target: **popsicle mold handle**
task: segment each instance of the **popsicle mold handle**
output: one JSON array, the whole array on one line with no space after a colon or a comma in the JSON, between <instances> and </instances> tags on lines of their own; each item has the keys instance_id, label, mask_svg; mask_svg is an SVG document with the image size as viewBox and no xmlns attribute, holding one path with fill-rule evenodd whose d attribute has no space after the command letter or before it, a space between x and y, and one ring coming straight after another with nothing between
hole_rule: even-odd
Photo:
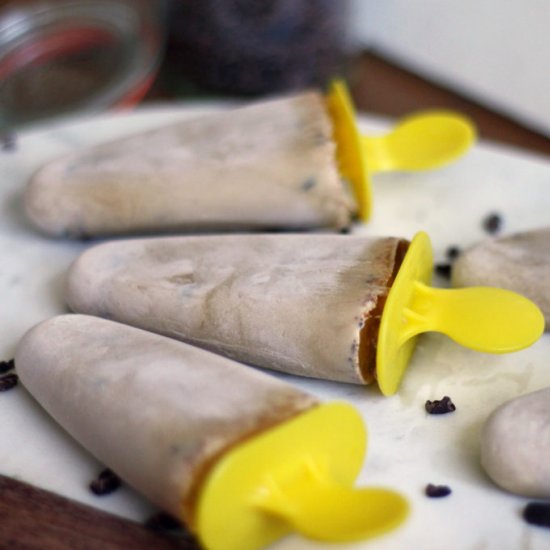
<instances>
[{"instance_id":1,"label":"popsicle mold handle","mask_svg":"<svg viewBox=\"0 0 550 550\"><path fill-rule=\"evenodd\" d=\"M350 541L368 538L383 534L399 525L406 515L408 506L404 498L396 492L382 488L368 488L356 489L342 485L331 480L329 474L319 469L317 465L305 459L303 464L291 481L285 484L272 478L269 488L256 501L257 507L284 520L297 532L311 539L323 541Z\"/></svg>"},{"instance_id":2,"label":"popsicle mold handle","mask_svg":"<svg viewBox=\"0 0 550 550\"><path fill-rule=\"evenodd\" d=\"M444 333L463 346L482 352L503 353L519 350L529 346L539 339L544 330L544 317L539 308L527 298L508 290L486 287L475 287L456 289L438 289L430 287L433 262L431 244L428 235L420 231L414 238L411 243L387 298L380 324L377 352L377 380L383 395L391 395L396 392L414 349L417 335L424 332L433 331Z\"/></svg>"},{"instance_id":3,"label":"popsicle mold handle","mask_svg":"<svg viewBox=\"0 0 550 550\"><path fill-rule=\"evenodd\" d=\"M370 175L377 172L396 171L413 171L431 169L443 166L461 156L471 145L475 139L476 133L474 126L465 116L449 111L434 111L414 114L401 120L390 132L379 136L362 135L357 127L353 104L343 81L334 81L331 86L327 99L327 105L333 124L333 132L336 145L336 157L341 175L351 184L358 206L360 218L365 221L369 218L372 204L372 195Z\"/></svg>"},{"instance_id":4,"label":"popsicle mold handle","mask_svg":"<svg viewBox=\"0 0 550 550\"><path fill-rule=\"evenodd\" d=\"M414 286L412 303L404 312L407 322L403 334L404 339L421 332L436 331L443 333L462 345L480 352L499 353L513 352L533 344L541 335L544 329L544 319L541 311L533 302L514 292L498 288L482 287L474 287L455 289L435 289L418 282Z\"/></svg>"},{"instance_id":5,"label":"popsicle mold handle","mask_svg":"<svg viewBox=\"0 0 550 550\"><path fill-rule=\"evenodd\" d=\"M363 138L358 129L353 104L346 87L342 81L334 81L331 85L329 93L326 99L333 126L333 136L336 146L336 158L340 175L351 184L356 201L360 218L365 221L370 217L372 202L372 192L368 165L363 144Z\"/></svg>"},{"instance_id":6,"label":"popsicle mold handle","mask_svg":"<svg viewBox=\"0 0 550 550\"><path fill-rule=\"evenodd\" d=\"M371 487L359 489L344 486L330 479L330 474L322 471L313 463L306 460L296 476L286 484L272 479L269 489L257 500L257 507L283 519L298 533L312 539L330 542L349 541L369 538L389 531L400 524L407 512L408 504L402 496L395 492L387 489Z\"/></svg>"},{"instance_id":7,"label":"popsicle mold handle","mask_svg":"<svg viewBox=\"0 0 550 550\"><path fill-rule=\"evenodd\" d=\"M363 136L362 143L370 172L401 171L416 171L432 169L446 165L462 155L470 146L475 138L475 129L468 119L458 114L448 111L427 111L413 114L401 120L389 133L379 136Z\"/></svg>"},{"instance_id":8,"label":"popsicle mold handle","mask_svg":"<svg viewBox=\"0 0 550 550\"><path fill-rule=\"evenodd\" d=\"M373 488L355 489L353 484L363 464L366 446L366 430L358 412L347 403L328 403L313 408L255 437L231 450L217 462L201 487L196 512L196 527L200 540L208 550L256 550L264 547L281 537L293 531L317 540L340 541L371 537L386 532L400 524L408 514L408 502L393 490Z\"/></svg>"}]
</instances>

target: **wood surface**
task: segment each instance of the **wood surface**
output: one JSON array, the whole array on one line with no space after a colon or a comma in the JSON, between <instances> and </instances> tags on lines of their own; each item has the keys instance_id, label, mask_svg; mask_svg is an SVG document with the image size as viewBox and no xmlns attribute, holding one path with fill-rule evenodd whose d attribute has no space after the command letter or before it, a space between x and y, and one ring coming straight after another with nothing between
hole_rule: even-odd
<instances>
[{"instance_id":1,"label":"wood surface","mask_svg":"<svg viewBox=\"0 0 550 550\"><path fill-rule=\"evenodd\" d=\"M529 129L517 122L449 89L429 81L385 58L375 52L367 51L350 61L349 76L351 91L357 110L394 117L400 117L417 110L437 108L444 108L456 110L470 117L477 126L480 137L519 147L550 156L550 138Z\"/></svg>"},{"instance_id":2,"label":"wood surface","mask_svg":"<svg viewBox=\"0 0 550 550\"><path fill-rule=\"evenodd\" d=\"M528 128L506 116L491 109L472 98L462 95L457 91L424 78L405 67L373 50L367 50L356 54L345 62L342 68L342 76L348 81L356 109L360 113L388 116L394 118L404 116L418 110L438 108L452 109L470 117L476 125L481 138L492 140L550 156L550 141L547 137ZM155 82L145 97L145 101L165 101L203 98L210 99L225 99L219 92L208 91L194 83L171 62L173 56L178 54L169 50ZM241 97L245 100L251 98Z\"/></svg>"},{"instance_id":3,"label":"wood surface","mask_svg":"<svg viewBox=\"0 0 550 550\"><path fill-rule=\"evenodd\" d=\"M5 476L0 476L0 548L34 550L85 550L196 550L200 547L186 535L167 534L156 532L139 524L77 502Z\"/></svg>"}]
</instances>

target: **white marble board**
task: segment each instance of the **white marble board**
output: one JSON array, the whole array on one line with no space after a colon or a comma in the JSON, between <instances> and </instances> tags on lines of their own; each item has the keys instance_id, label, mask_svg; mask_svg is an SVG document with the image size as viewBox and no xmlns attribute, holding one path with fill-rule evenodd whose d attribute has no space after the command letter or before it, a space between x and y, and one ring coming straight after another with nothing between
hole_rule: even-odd
<instances>
[{"instance_id":1,"label":"white marble board","mask_svg":"<svg viewBox=\"0 0 550 550\"><path fill-rule=\"evenodd\" d=\"M550 530L528 526L520 517L527 500L501 491L484 474L479 463L479 433L485 418L496 406L515 396L550 385L550 335L545 335L532 348L501 357L468 351L441 335L431 334L420 337L418 348L398 394L386 399L375 389L284 376L288 381L327 399L346 399L362 411L369 430L369 450L358 485L388 485L407 495L412 505L412 515L401 528L375 540L331 547L355 549L400 550L406 548L459 550L550 549ZM12 358L19 337L35 323L66 310L63 299L63 277L71 261L91 243L54 240L38 235L27 223L22 212L22 192L31 173L44 162L73 149L202 113L215 107L206 105L155 106L129 114L70 119L22 131L14 151L0 151L0 359ZM428 173L376 176L374 183L374 214L370 224L355 228L355 233L412 237L417 230L426 230L432 238L437 261L444 261L448 245L464 247L487 237L481 221L489 212L498 212L504 219L503 234L544 226L550 222L550 159L481 142L462 159L450 167ZM5 474L140 522L154 512L154 508L128 487L100 500L86 488L102 466L52 422L20 384L15 390L0 394L0 473ZM458 408L455 413L438 417L426 415L424 404L427 399L437 399L449 394ZM273 545L276 550L310 550L328 547L293 535ZM446 484L454 491L445 499L428 499L423 492L426 483ZM385 121L363 116L359 121L366 133L384 130ZM98 409L98 422L106 421Z\"/></svg>"}]
</instances>

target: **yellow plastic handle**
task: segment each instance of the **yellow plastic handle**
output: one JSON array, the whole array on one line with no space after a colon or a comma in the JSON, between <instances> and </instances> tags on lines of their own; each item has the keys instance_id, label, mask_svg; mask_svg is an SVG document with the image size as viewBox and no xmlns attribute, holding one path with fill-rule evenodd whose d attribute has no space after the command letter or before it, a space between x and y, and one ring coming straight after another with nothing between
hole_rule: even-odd
<instances>
[{"instance_id":1,"label":"yellow plastic handle","mask_svg":"<svg viewBox=\"0 0 550 550\"><path fill-rule=\"evenodd\" d=\"M357 489L336 483L330 479L330 474L319 469L317 464L304 462L298 470L300 475L295 476L289 484L273 479L256 503L257 507L284 520L302 535L315 540L336 542L350 541L369 538L385 533L399 525L407 513L408 505L404 498L396 492L382 488L367 488Z\"/></svg>"},{"instance_id":2,"label":"yellow plastic handle","mask_svg":"<svg viewBox=\"0 0 550 550\"><path fill-rule=\"evenodd\" d=\"M480 352L499 353L511 352L533 344L540 336L544 328L544 321L541 311L528 299L514 292L498 288L484 287L473 287L457 289L435 289L418 282L414 286L414 290L410 306L404 310L406 325L401 337L405 340L421 332L434 331L443 333L464 346Z\"/></svg>"},{"instance_id":3,"label":"yellow plastic handle","mask_svg":"<svg viewBox=\"0 0 550 550\"><path fill-rule=\"evenodd\" d=\"M432 169L445 165L463 154L472 145L476 134L473 124L463 116L449 111L438 111L421 113L405 118L387 134L379 136L365 136L360 133L356 124L353 105L343 81L333 82L327 98L327 106L332 119L334 137L337 147L336 156L341 175L351 183L358 206L360 218L365 221L369 218L372 204L372 193L370 179L371 174L390 170L409 171Z\"/></svg>"},{"instance_id":4,"label":"yellow plastic handle","mask_svg":"<svg viewBox=\"0 0 550 550\"><path fill-rule=\"evenodd\" d=\"M258 550L294 530L309 538L331 541L340 541L371 537L387 532L403 522L408 513L408 502L393 490L373 488L355 489L353 484L364 462L366 446L366 430L360 414L350 404L334 402L318 406L241 444L227 452L212 468L201 488L196 508L196 527L201 541L207 550Z\"/></svg>"},{"instance_id":5,"label":"yellow plastic handle","mask_svg":"<svg viewBox=\"0 0 550 550\"><path fill-rule=\"evenodd\" d=\"M376 373L379 386L384 395L391 395L396 392L414 349L417 334L429 331L442 332L466 347L482 352L501 353L514 351L530 346L543 334L545 324L543 314L535 304L523 296L507 290L487 287L475 287L459 289L437 289L429 287L433 265L431 243L426 233L419 232L412 241L387 298L381 320L378 340Z\"/></svg>"},{"instance_id":6,"label":"yellow plastic handle","mask_svg":"<svg viewBox=\"0 0 550 550\"><path fill-rule=\"evenodd\" d=\"M362 140L363 138L356 125L354 107L345 85L342 81L334 81L326 99L328 110L332 119L333 131L333 137L336 144L336 158L341 176L351 184L358 208L360 218L365 221L370 217L372 201L372 194L370 176Z\"/></svg>"},{"instance_id":7,"label":"yellow plastic handle","mask_svg":"<svg viewBox=\"0 0 550 550\"><path fill-rule=\"evenodd\" d=\"M380 136L363 136L363 146L368 163L369 170L373 172L394 171L417 171L436 168L447 164L463 154L470 146L476 136L473 127L464 117L448 111L427 111L422 113L417 113L402 120L387 134Z\"/></svg>"}]
</instances>

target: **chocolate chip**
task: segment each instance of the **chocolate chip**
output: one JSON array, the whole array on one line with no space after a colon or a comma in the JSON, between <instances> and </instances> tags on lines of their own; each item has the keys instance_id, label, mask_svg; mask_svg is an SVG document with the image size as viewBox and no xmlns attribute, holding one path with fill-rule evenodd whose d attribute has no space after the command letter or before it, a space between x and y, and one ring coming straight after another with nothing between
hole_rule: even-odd
<instances>
[{"instance_id":1,"label":"chocolate chip","mask_svg":"<svg viewBox=\"0 0 550 550\"><path fill-rule=\"evenodd\" d=\"M92 492L96 495L101 496L109 494L113 492L120 487L121 481L119 477L113 472L109 469L105 469L99 474L98 478L92 481L89 486Z\"/></svg>"},{"instance_id":2,"label":"chocolate chip","mask_svg":"<svg viewBox=\"0 0 550 550\"><path fill-rule=\"evenodd\" d=\"M452 401L449 396L445 396L440 400L435 400L433 401L427 400L425 404L425 408L428 413L436 415L439 414L444 414L452 412L456 410L456 407Z\"/></svg>"},{"instance_id":3,"label":"chocolate chip","mask_svg":"<svg viewBox=\"0 0 550 550\"><path fill-rule=\"evenodd\" d=\"M485 231L490 234L495 234L499 232L502 228L503 220L500 214L496 213L489 213L484 219L482 224Z\"/></svg>"},{"instance_id":4,"label":"chocolate chip","mask_svg":"<svg viewBox=\"0 0 550 550\"><path fill-rule=\"evenodd\" d=\"M452 271L452 267L450 263L443 263L441 264L436 264L435 266L435 270L437 274L445 278L449 279L451 276Z\"/></svg>"},{"instance_id":5,"label":"chocolate chip","mask_svg":"<svg viewBox=\"0 0 550 550\"><path fill-rule=\"evenodd\" d=\"M426 496L433 498L439 498L444 497L450 495L452 491L448 486L444 485L435 485L430 483L426 486L425 491Z\"/></svg>"},{"instance_id":6,"label":"chocolate chip","mask_svg":"<svg viewBox=\"0 0 550 550\"><path fill-rule=\"evenodd\" d=\"M340 234L350 234L351 232L351 227L347 226L346 227L342 227L339 231Z\"/></svg>"},{"instance_id":7,"label":"chocolate chip","mask_svg":"<svg viewBox=\"0 0 550 550\"><path fill-rule=\"evenodd\" d=\"M0 392L8 391L16 386L18 382L18 374L7 374L0 377Z\"/></svg>"},{"instance_id":8,"label":"chocolate chip","mask_svg":"<svg viewBox=\"0 0 550 550\"><path fill-rule=\"evenodd\" d=\"M550 527L550 502L529 502L526 506L523 511L523 517L527 523L539 526Z\"/></svg>"},{"instance_id":9,"label":"chocolate chip","mask_svg":"<svg viewBox=\"0 0 550 550\"><path fill-rule=\"evenodd\" d=\"M0 375L3 374L7 373L15 368L14 359L11 359L7 361L0 361Z\"/></svg>"}]
</instances>

